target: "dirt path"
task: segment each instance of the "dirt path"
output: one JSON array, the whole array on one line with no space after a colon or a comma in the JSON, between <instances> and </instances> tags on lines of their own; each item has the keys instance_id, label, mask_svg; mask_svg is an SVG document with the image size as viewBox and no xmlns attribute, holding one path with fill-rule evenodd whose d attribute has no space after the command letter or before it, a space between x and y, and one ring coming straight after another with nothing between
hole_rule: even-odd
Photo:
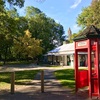
<instances>
[{"instance_id":1,"label":"dirt path","mask_svg":"<svg viewBox=\"0 0 100 100\"><path fill-rule=\"evenodd\" d=\"M79 91L77 94L73 93L73 90L64 88L65 87L62 87L58 80L56 80L55 76L53 74L54 71L57 70L59 70L55 68L50 68L42 67L44 70L44 83L45 81L44 93L41 93L41 88L40 73L38 73L33 81L33 82L28 85L19 85L15 86L15 94L11 95L13 94L10 94L10 91L6 89L7 90L4 90L0 91L0 100L89 100L88 95L89 94L85 91ZM32 66L31 65L30 69L34 69L33 68L34 67L35 70L37 68L37 69L42 68L40 67L36 66L38 67L36 67ZM21 69L20 70L24 69L23 70L27 69L28 70L29 68L30 67L26 68L28 67L25 67ZM12 70L17 70L17 67L14 69ZM65 69L61 67L62 68L58 68L61 69ZM95 98L94 100L96 100Z\"/></svg>"}]
</instances>

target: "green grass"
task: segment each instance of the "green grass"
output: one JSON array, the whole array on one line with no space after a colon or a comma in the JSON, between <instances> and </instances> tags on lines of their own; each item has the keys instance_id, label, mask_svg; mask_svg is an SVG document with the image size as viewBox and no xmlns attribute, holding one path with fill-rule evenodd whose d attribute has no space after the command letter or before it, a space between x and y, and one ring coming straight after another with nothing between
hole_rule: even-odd
<instances>
[{"instance_id":1,"label":"green grass","mask_svg":"<svg viewBox=\"0 0 100 100\"><path fill-rule=\"evenodd\" d=\"M5 65L10 65L23 64L29 64L34 62L32 61L8 61L8 63L7 61ZM3 65L5 64L2 62L0 62L1 67Z\"/></svg>"},{"instance_id":2,"label":"green grass","mask_svg":"<svg viewBox=\"0 0 100 100\"><path fill-rule=\"evenodd\" d=\"M68 88L70 88L74 89L75 88L75 84L74 73L74 69L65 69L61 70L55 71L55 73L54 73L57 79L60 81L62 85ZM87 67L80 67L79 70L87 70Z\"/></svg>"},{"instance_id":3,"label":"green grass","mask_svg":"<svg viewBox=\"0 0 100 100\"><path fill-rule=\"evenodd\" d=\"M40 70L27 70L25 71L21 71L15 72L15 84L18 85L23 85L29 83L33 80L35 76L39 71ZM0 73L0 87L2 87L3 85L3 87L10 84L10 79L11 73L9 72L2 72L4 73Z\"/></svg>"},{"instance_id":4,"label":"green grass","mask_svg":"<svg viewBox=\"0 0 100 100\"><path fill-rule=\"evenodd\" d=\"M55 71L55 73L54 73L57 79L60 80L61 84L66 87L71 88L75 88L75 84L74 75L74 69L66 69L62 70Z\"/></svg>"},{"instance_id":5,"label":"green grass","mask_svg":"<svg viewBox=\"0 0 100 100\"><path fill-rule=\"evenodd\" d=\"M37 73L40 71L38 70L31 70L27 71L23 71L17 72L16 73L15 81L16 79L15 83L18 84L25 84L23 83L27 84L27 83L32 81Z\"/></svg>"}]
</instances>

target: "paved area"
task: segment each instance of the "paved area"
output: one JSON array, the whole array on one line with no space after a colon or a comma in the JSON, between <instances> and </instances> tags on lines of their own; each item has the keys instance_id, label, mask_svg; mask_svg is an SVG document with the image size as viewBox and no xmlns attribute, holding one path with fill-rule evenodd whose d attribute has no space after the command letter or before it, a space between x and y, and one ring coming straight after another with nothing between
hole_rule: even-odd
<instances>
[{"instance_id":1,"label":"paved area","mask_svg":"<svg viewBox=\"0 0 100 100\"><path fill-rule=\"evenodd\" d=\"M89 100L87 91L80 91L76 94L74 93L72 89L68 89L63 87L62 86L59 82L60 81L56 80L55 76L53 74L54 71L57 70L62 69L66 69L66 67L56 68L51 68L36 66L31 65L31 66L19 68L17 68L17 66L13 68L12 67L6 68L6 69L7 72L9 68L10 72L12 69L12 71L17 70L22 70L37 69L44 69L44 93L41 93L41 88L40 73L38 73L32 83L31 83L27 85L21 85L21 86L19 85L15 86L15 94L10 94L10 90L4 89L6 90L1 90L0 93L0 100ZM3 71L6 70L1 68L0 71ZM98 99L94 99L92 100L96 100Z\"/></svg>"}]
</instances>

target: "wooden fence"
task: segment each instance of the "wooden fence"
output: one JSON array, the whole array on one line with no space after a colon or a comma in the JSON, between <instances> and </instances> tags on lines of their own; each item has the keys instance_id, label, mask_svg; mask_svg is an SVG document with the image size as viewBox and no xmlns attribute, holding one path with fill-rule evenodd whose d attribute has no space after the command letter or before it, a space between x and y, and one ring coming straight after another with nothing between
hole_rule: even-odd
<instances>
[{"instance_id":1,"label":"wooden fence","mask_svg":"<svg viewBox=\"0 0 100 100\"><path fill-rule=\"evenodd\" d=\"M11 73L11 76L10 81L11 87L10 88L11 90L11 94L14 94L15 92L15 72L14 71L9 73ZM41 91L43 94L44 90L44 70L41 70Z\"/></svg>"}]
</instances>

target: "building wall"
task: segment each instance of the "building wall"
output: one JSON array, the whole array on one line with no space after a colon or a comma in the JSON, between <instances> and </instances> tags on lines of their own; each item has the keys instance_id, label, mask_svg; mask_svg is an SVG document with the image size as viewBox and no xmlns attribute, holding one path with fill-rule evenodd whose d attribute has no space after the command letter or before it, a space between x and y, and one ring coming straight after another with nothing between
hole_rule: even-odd
<instances>
[{"instance_id":1,"label":"building wall","mask_svg":"<svg viewBox=\"0 0 100 100\"><path fill-rule=\"evenodd\" d=\"M69 66L74 67L74 54L69 54L71 55L65 55L53 56L55 55L51 56L48 56L48 62L50 62L50 64L57 65L65 66ZM87 66L87 55L85 54L79 54L78 57L78 66Z\"/></svg>"}]
</instances>

